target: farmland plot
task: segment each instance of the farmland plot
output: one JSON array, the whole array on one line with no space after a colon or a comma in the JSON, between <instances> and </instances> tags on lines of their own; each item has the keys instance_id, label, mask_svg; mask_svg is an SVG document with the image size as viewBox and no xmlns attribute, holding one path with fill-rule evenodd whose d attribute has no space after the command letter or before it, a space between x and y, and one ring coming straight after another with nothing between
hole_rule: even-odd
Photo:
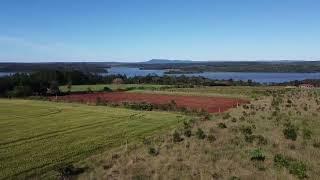
<instances>
[{"instance_id":1,"label":"farmland plot","mask_svg":"<svg viewBox=\"0 0 320 180\"><path fill-rule=\"evenodd\" d=\"M161 112L144 112L125 109L106 107L90 106L78 104L53 103L51 102L26 100L14 100L0 99L0 179L11 178L41 177L45 172L47 178L56 175L54 169L62 164L77 162L84 159L89 156L97 153L124 145L127 140L130 143L140 141L143 137L151 135L155 132L171 128L176 125L179 121L183 121L186 117L180 114Z\"/></svg>"}]
</instances>

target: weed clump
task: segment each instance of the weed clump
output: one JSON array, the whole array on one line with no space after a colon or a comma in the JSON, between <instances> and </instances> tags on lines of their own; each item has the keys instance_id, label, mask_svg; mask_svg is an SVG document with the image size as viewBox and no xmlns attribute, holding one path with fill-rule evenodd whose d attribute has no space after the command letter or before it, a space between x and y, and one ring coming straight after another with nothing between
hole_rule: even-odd
<instances>
[{"instance_id":1,"label":"weed clump","mask_svg":"<svg viewBox=\"0 0 320 180\"><path fill-rule=\"evenodd\" d=\"M191 129L189 128L187 129L185 129L184 132L184 136L189 137L191 137L192 133Z\"/></svg>"},{"instance_id":2,"label":"weed clump","mask_svg":"<svg viewBox=\"0 0 320 180\"><path fill-rule=\"evenodd\" d=\"M204 132L201 128L198 128L197 132L196 133L197 138L200 139L204 139L206 136Z\"/></svg>"},{"instance_id":3,"label":"weed clump","mask_svg":"<svg viewBox=\"0 0 320 180\"><path fill-rule=\"evenodd\" d=\"M258 149L256 149L251 152L251 160L254 161L264 161L265 160L265 156L261 150L260 148Z\"/></svg>"},{"instance_id":4,"label":"weed clump","mask_svg":"<svg viewBox=\"0 0 320 180\"><path fill-rule=\"evenodd\" d=\"M69 165L64 165L56 168L56 170L61 178L64 179L68 179L72 177L73 176L79 175L80 174L84 172L85 170L85 168L79 168L75 167L71 164L67 164Z\"/></svg>"},{"instance_id":5,"label":"weed clump","mask_svg":"<svg viewBox=\"0 0 320 180\"><path fill-rule=\"evenodd\" d=\"M153 147L149 147L148 153L153 156L157 156L159 154L159 150Z\"/></svg>"},{"instance_id":6,"label":"weed clump","mask_svg":"<svg viewBox=\"0 0 320 180\"><path fill-rule=\"evenodd\" d=\"M303 131L303 139L307 140L311 139L312 134L311 130L304 128Z\"/></svg>"},{"instance_id":7,"label":"weed clump","mask_svg":"<svg viewBox=\"0 0 320 180\"><path fill-rule=\"evenodd\" d=\"M224 129L222 128L227 128L226 124L224 123L218 123L218 127Z\"/></svg>"},{"instance_id":8,"label":"weed clump","mask_svg":"<svg viewBox=\"0 0 320 180\"><path fill-rule=\"evenodd\" d=\"M173 136L173 142L180 142L184 139L182 137L181 139L179 132L178 131L174 131Z\"/></svg>"},{"instance_id":9,"label":"weed clump","mask_svg":"<svg viewBox=\"0 0 320 180\"><path fill-rule=\"evenodd\" d=\"M275 166L280 167L284 167L288 169L290 174L292 174L298 176L298 178L302 179L307 177L306 172L306 166L303 162L299 161L296 160L282 155L280 154L276 154L274 158L274 162Z\"/></svg>"},{"instance_id":10,"label":"weed clump","mask_svg":"<svg viewBox=\"0 0 320 180\"><path fill-rule=\"evenodd\" d=\"M320 141L319 140L315 140L313 143L313 147L318 148L320 148Z\"/></svg>"},{"instance_id":11,"label":"weed clump","mask_svg":"<svg viewBox=\"0 0 320 180\"><path fill-rule=\"evenodd\" d=\"M283 129L283 133L286 139L290 139L294 141L297 139L297 128L296 128L292 125L291 124L287 124L284 130Z\"/></svg>"},{"instance_id":12,"label":"weed clump","mask_svg":"<svg viewBox=\"0 0 320 180\"><path fill-rule=\"evenodd\" d=\"M228 119L232 116L228 113L227 113L225 114L224 114L222 118L224 119Z\"/></svg>"}]
</instances>

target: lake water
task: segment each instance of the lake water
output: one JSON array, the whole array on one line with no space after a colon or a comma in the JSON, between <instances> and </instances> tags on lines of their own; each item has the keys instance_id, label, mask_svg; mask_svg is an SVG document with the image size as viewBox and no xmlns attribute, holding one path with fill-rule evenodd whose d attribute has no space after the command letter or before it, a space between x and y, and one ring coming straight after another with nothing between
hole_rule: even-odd
<instances>
[{"instance_id":1,"label":"lake water","mask_svg":"<svg viewBox=\"0 0 320 180\"><path fill-rule=\"evenodd\" d=\"M202 76L210 79L227 80L229 79L246 81L250 79L256 82L263 83L273 83L271 82L278 83L292 81L296 80L313 79L320 79L320 73L263 73L243 72L202 72L204 73L183 74L183 75L188 76ZM129 77L138 76L145 76L149 74L155 74L153 75L163 76L166 70L142 70L138 68L118 67L107 68L108 73L103 73L102 75L120 74L125 75ZM12 72L0 72L0 77L12 74L15 74ZM181 74L170 74L170 76L180 76Z\"/></svg>"},{"instance_id":2,"label":"lake water","mask_svg":"<svg viewBox=\"0 0 320 180\"><path fill-rule=\"evenodd\" d=\"M0 72L0 77L9 75L14 74L13 72Z\"/></svg>"},{"instance_id":3,"label":"lake water","mask_svg":"<svg viewBox=\"0 0 320 180\"><path fill-rule=\"evenodd\" d=\"M256 82L263 83L278 83L292 81L296 80L313 79L320 79L320 73L276 73L242 72L204 72L202 73L183 74L187 76L202 76L211 79L226 80L230 79L237 80L241 80L246 81L250 79ZM129 77L138 76L145 76L149 74L155 74L153 75L163 76L165 71L163 70L142 70L138 68L118 67L111 67L113 68L108 68L108 73L104 73L107 75L114 74L120 74L125 75ZM183 75L181 74L169 74L171 75L178 76Z\"/></svg>"}]
</instances>

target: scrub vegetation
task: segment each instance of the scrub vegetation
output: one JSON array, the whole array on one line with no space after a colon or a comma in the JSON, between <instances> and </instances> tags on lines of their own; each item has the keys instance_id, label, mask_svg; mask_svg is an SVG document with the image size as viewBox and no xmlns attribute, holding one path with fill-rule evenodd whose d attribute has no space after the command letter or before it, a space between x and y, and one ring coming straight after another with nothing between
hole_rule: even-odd
<instances>
[{"instance_id":1,"label":"scrub vegetation","mask_svg":"<svg viewBox=\"0 0 320 180\"><path fill-rule=\"evenodd\" d=\"M262 179L308 179L315 179L320 176L319 162L320 158L319 150L320 128L320 99L319 92L315 89L308 90L280 88L262 96L248 104L221 114L216 114L208 119L202 119L187 121L179 125L172 132L149 138L146 143L141 142L141 146L136 146L127 151L108 152L90 158L83 162L79 163L79 167L88 166L90 170L83 173L77 178L84 179L95 176L99 179ZM120 158L112 158L116 153Z\"/></svg>"}]
</instances>

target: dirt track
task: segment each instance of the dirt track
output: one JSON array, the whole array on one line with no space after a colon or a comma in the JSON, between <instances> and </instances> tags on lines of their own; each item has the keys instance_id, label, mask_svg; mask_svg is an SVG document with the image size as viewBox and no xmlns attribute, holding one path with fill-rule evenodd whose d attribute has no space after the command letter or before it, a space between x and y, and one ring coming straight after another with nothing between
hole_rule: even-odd
<instances>
[{"instance_id":1,"label":"dirt track","mask_svg":"<svg viewBox=\"0 0 320 180\"><path fill-rule=\"evenodd\" d=\"M117 103L126 102L145 102L155 104L164 104L169 103L173 100L175 101L178 107L185 107L191 109L203 109L211 113L218 112L223 112L233 107L235 107L239 104L247 103L250 101L245 100L230 98L216 97L194 96L167 95L155 94L132 93L120 92L112 92L110 93L103 93L81 94L77 94L58 97L59 101L60 100L75 102L96 103L98 96L102 100L109 102Z\"/></svg>"}]
</instances>

